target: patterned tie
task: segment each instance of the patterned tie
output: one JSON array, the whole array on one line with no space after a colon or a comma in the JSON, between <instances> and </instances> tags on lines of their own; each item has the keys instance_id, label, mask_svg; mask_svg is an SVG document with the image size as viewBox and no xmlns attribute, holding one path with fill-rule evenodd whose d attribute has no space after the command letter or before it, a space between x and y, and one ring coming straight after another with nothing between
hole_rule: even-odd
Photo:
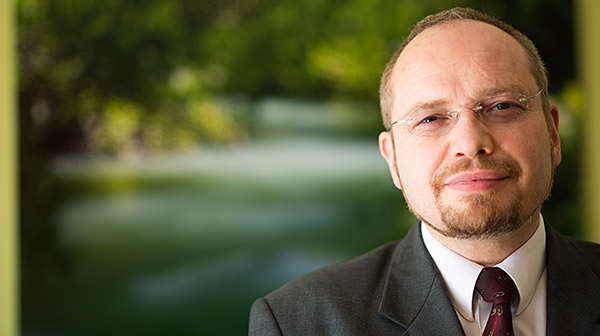
<instances>
[{"instance_id":1,"label":"patterned tie","mask_svg":"<svg viewBox=\"0 0 600 336\"><path fill-rule=\"evenodd\" d=\"M492 303L491 312L483 333L483 336L509 335L514 336L514 332L512 322L511 301L513 293L515 290L515 285L512 279L502 269L495 267L486 267L481 272L476 283L476 289L482 296L485 302Z\"/></svg>"}]
</instances>

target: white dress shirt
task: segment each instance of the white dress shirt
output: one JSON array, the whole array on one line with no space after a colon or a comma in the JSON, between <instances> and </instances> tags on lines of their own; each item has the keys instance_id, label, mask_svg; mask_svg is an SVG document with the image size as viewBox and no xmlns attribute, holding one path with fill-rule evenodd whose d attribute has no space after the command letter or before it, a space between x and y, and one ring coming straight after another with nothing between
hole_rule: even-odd
<instances>
[{"instance_id":1,"label":"white dress shirt","mask_svg":"<svg viewBox=\"0 0 600 336\"><path fill-rule=\"evenodd\" d=\"M516 336L537 336L546 334L546 276L545 257L546 235L542 217L540 216L539 226L536 231L528 241L503 261L495 266L504 270L514 281L518 291L518 295L514 295L511 308L513 312L513 325ZM466 336L480 336L486 324L491 308L491 304L484 301L481 296L475 289L475 283L483 266L466 259L444 246L432 236L427 225L421 222L421 229L424 242L444 280L449 292L451 300Z\"/></svg>"}]
</instances>

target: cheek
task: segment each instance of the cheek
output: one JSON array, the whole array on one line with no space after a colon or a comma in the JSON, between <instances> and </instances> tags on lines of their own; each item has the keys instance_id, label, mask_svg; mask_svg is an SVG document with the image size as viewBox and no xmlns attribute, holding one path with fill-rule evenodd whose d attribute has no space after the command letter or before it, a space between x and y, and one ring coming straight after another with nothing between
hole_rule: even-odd
<instances>
[{"instance_id":1,"label":"cheek","mask_svg":"<svg viewBox=\"0 0 600 336\"><path fill-rule=\"evenodd\" d=\"M526 180L532 181L544 181L549 178L552 168L552 147L547 129L534 128L530 128L528 132L521 132L510 137L512 140L510 147L505 149L520 165Z\"/></svg>"},{"instance_id":2,"label":"cheek","mask_svg":"<svg viewBox=\"0 0 600 336\"><path fill-rule=\"evenodd\" d=\"M418 195L422 198L424 193L431 193L430 182L438 167L438 163L441 161L439 152L423 150L427 147L422 146L413 148L421 148L421 150L400 149L397 153L397 163L399 176L405 193L408 197Z\"/></svg>"}]
</instances>

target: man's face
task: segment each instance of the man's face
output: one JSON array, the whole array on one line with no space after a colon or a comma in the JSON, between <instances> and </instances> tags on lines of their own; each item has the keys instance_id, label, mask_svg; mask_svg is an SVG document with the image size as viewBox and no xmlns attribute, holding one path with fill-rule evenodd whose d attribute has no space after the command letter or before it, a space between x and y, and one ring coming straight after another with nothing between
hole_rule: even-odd
<instances>
[{"instance_id":1,"label":"man's face","mask_svg":"<svg viewBox=\"0 0 600 336\"><path fill-rule=\"evenodd\" d=\"M402 190L411 210L421 219L446 236L461 238L482 238L516 230L535 215L549 193L554 168L560 161L560 142L558 136L558 109L550 104L550 123L545 119L541 100L538 96L530 101L529 110L522 118L509 124L492 125L482 123L471 110L465 109L459 114L457 122L451 130L442 135L420 136L409 133L404 124L395 124L390 131L380 134L380 149L390 168L395 185ZM392 79L393 104L392 121L405 118L416 106L434 104L448 110L455 110L461 107L473 107L487 96L490 91L501 89L531 97L540 90L530 71L525 51L511 36L490 25L475 21L455 21L427 29L410 42L400 56L393 71Z\"/></svg>"}]
</instances>

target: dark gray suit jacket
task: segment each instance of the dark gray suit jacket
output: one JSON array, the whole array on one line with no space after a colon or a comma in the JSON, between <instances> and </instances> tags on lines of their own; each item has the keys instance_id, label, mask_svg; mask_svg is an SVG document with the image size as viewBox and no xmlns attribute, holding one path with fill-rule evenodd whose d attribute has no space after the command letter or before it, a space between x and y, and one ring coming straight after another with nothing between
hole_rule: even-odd
<instances>
[{"instance_id":1,"label":"dark gray suit jacket","mask_svg":"<svg viewBox=\"0 0 600 336\"><path fill-rule=\"evenodd\" d=\"M465 335L448 295L446 287L422 240L419 225L415 225L401 241L390 243L352 260L318 270L293 281L266 296L255 301L250 314L250 335ZM600 335L600 245L575 240L562 236L547 225L547 335Z\"/></svg>"}]
</instances>

